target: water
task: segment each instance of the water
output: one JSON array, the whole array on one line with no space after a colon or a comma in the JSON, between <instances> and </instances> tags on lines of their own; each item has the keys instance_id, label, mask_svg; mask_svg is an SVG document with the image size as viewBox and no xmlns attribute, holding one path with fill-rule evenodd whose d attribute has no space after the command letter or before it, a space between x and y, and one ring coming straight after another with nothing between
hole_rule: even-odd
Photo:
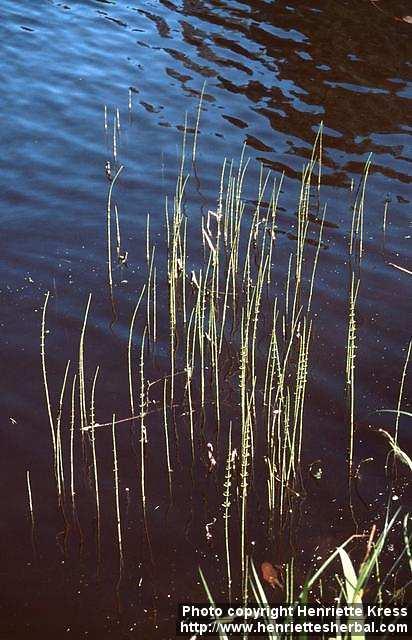
<instances>
[{"instance_id":1,"label":"water","mask_svg":"<svg viewBox=\"0 0 412 640\"><path fill-rule=\"evenodd\" d=\"M40 324L45 291L52 292L47 319L47 349L52 398L57 402L67 357L76 361L82 319L89 291L93 296L87 340L90 379L97 363L102 369L96 400L98 421L109 421L112 411L128 412L125 348L131 312L146 275L146 217L149 212L153 239L164 233L164 196L173 196L180 155L185 112L193 129L202 85L206 81L198 141L197 177L190 188L188 214L196 227L201 214L215 207L223 158L239 158L243 142L250 161L246 190L250 208L256 196L260 164L286 176L279 211L279 252L285 261L292 252L298 181L321 120L324 124L323 200L328 202L324 240L328 248L320 254L314 336L319 347L311 373L307 420L317 446L308 442L308 462L321 458L327 483L308 484L306 515L311 528L340 541L354 529L340 523L344 482L334 470L344 463L347 435L341 373L344 366L348 285L347 243L354 195L368 155L373 154L365 208L365 252L359 308L359 458L375 458L364 466L363 499L379 511L385 486L382 469L387 444L370 427L394 424L372 412L379 407L395 408L409 336L409 276L388 263L408 268L411 229L410 190L411 25L395 19L408 13L408 3L310 2L219 1L83 2L3 2L1 9L0 106L2 117L0 169L2 232L0 240L1 356L3 372L1 389L2 511L2 622L8 637L38 637L67 630L67 636L132 637L143 629L146 637L172 637L174 608L177 601L203 599L196 571L200 561L212 577L220 574L203 530L217 512L209 477L201 474L192 493L190 475L182 471L179 505L169 510L164 463L153 456L149 506L154 565L148 561L147 541L138 515L138 481L127 467L130 446L121 439L122 497L128 565L121 586L123 612L119 619L115 594L117 580L110 438L101 437L104 520L101 572L97 579L92 497L78 493L84 539L71 527L66 557L62 551L64 523L57 510L40 361ZM118 161L125 166L117 189L122 241L128 252L128 267L114 267L118 320L114 323L106 286L106 160L113 162L113 126L118 108L120 125L117 136ZM33 558L27 503L26 471L30 469L36 522L36 554ZM167 328L167 301L159 296L159 327ZM267 554L263 528L256 525L257 549ZM156 371L163 371L167 348L160 343ZM403 448L412 444L406 423L400 422ZM187 256L192 269L198 262L195 248ZM159 243L157 259L164 264L165 248ZM388 206L386 235L382 230L385 202ZM358 517L370 523L370 513ZM306 546L314 549L314 534Z\"/></svg>"}]
</instances>

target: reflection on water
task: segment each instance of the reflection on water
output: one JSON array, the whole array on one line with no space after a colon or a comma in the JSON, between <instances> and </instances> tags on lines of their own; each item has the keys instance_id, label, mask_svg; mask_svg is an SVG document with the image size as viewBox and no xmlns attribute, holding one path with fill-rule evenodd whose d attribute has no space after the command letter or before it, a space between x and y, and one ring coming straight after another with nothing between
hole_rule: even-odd
<instances>
[{"instance_id":1,"label":"reflection on water","mask_svg":"<svg viewBox=\"0 0 412 640\"><path fill-rule=\"evenodd\" d=\"M330 483L308 485L308 519L314 526L334 520L339 530L342 484L332 473L346 446L345 409L340 379L344 358L348 287L347 245L353 199L369 153L374 154L365 208L365 252L359 308L361 351L359 362L361 454L380 458L385 450L379 438L369 434L372 409L396 406L400 373L409 336L405 321L408 312L407 275L387 265L391 262L406 267L410 248L410 177L411 25L396 19L409 14L407 2L308 1L162 0L128 3L107 0L22 2L4 0L0 9L2 149L0 178L3 231L0 237L0 358L7 368L1 386L2 514L0 525L7 556L2 572L6 584L2 616L18 627L20 607L26 607L32 638L42 634L41 617L69 620L89 621L91 630L105 622L117 633L117 615L112 596L118 568L109 561L97 581L94 574L93 521L71 532L67 557L61 552L63 523L57 519L40 364L40 323L45 291L51 291L48 348L53 400L57 401L66 359L76 361L82 316L89 291L94 294L87 339L91 362L102 365L102 393L95 399L103 420L128 403L124 364L130 317L146 274L146 218L150 212L152 238L164 237L164 196L173 197L186 112L191 143L200 93L205 85L200 123L196 178L188 187L187 214L194 224L216 204L223 158L239 158L243 143L250 161L246 183L246 216L255 207L261 163L277 177L286 174L278 209L277 233L281 264L273 269L280 282L296 238L296 203L303 163L309 159L319 122L324 121L322 204L328 202L319 270L314 337L320 347L312 373L307 420L317 438L310 459L322 458ZM157 567L145 561L145 533L136 540L137 506L124 498L129 520L125 543L134 570L124 576L123 590L130 593L131 619L144 607L149 630L167 617L159 603L202 597L195 570L203 554L210 552L195 524L209 521L208 480L198 487L194 504L189 473L181 488L185 510L166 511L163 480L153 484L151 523ZM113 162L113 129L118 162L125 165L117 190L123 249L128 251L127 266L117 265L114 271L117 320L114 325L106 288L106 160ZM371 503L383 488L379 462L367 464L359 491ZM37 561L33 561L27 517L26 470L30 468L37 527ZM310 212L309 242L316 248L323 207L315 203ZM113 559L113 524L107 523L101 551ZM167 333L167 299L159 299L159 332ZM163 344L152 377L160 374L168 343ZM110 456L103 456L102 478L112 473ZM164 267L166 249L160 242L156 257ZM199 265L195 247L188 257L191 269ZM110 451L110 440L101 443L101 452ZM126 459L128 442L119 443ZM84 499L83 513L94 506ZM387 206L386 234L381 231ZM228 376L233 363L228 353Z\"/></svg>"}]
</instances>

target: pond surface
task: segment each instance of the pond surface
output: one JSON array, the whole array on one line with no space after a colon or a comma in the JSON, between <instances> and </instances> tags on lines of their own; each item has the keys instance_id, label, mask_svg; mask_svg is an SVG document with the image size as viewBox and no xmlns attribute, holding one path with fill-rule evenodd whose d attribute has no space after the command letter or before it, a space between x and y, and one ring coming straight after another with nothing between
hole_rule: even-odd
<instances>
[{"instance_id":1,"label":"pond surface","mask_svg":"<svg viewBox=\"0 0 412 640\"><path fill-rule=\"evenodd\" d=\"M155 421L148 479L149 546L139 507L139 477L129 462L134 443L129 426L119 435L120 494L124 526L125 565L119 589L110 432L101 437L102 519L101 565L96 572L94 500L86 463L77 476L80 526L76 527L58 507L40 356L41 316L47 290L51 292L47 313L47 359L52 405L57 408L67 358L75 371L83 316L90 291L92 295L86 344L88 394L96 365L102 367L96 394L96 421L106 424L113 414L128 417L127 342L131 315L146 277L146 227L148 214L159 267L158 323L160 344L147 366L152 380L168 374L168 323L165 233L165 197L173 201L186 118L189 156L202 92L195 175L188 187L186 214L192 228L199 230L201 217L216 207L224 158L238 165L243 144L250 160L245 181L245 216L251 219L262 166L278 179L285 174L279 202L279 261L273 265L274 281L283 282L289 256L295 250L296 214L302 168L309 159L317 131L323 121L322 203L328 202L314 296L313 359L309 365L304 476L314 461L322 467L324 482L307 481L303 522L296 523L295 555L309 554L302 576L321 538L336 544L355 531L347 517L346 468L347 431L344 379L350 273L348 251L353 202L370 153L373 159L367 183L364 219L364 250L358 306L357 397L357 463L370 458L359 477L358 521L366 528L385 508L387 442L375 432L378 426L393 430L394 419L374 412L382 408L396 408L410 334L410 275L392 265L409 269L412 222L410 181L412 25L401 19L408 14L408 2L216 0L86 1L68 2L3 0L0 9L1 146L0 180L2 232L0 236L0 360L2 364L0 407L2 538L0 625L6 637L96 637L173 638L176 602L204 600L197 570L200 563L210 579L213 592L220 593L219 544L210 546L204 526L220 515L219 495L225 457L220 460L218 481L208 475L206 442L195 474L174 443L171 451L180 493L170 507L161 428ZM108 185L105 162L125 166L115 188L126 265L114 265L115 317L107 286L106 206ZM265 537L264 478L257 495L256 526L250 533L259 563L273 552ZM188 273L199 266L201 247L188 233ZM400 441L406 450L412 446L411 426L400 420ZM27 470L30 474L35 523L32 541L27 489ZM278 541L281 562L288 560L288 544ZM407 377L402 408L407 409ZM400 504L408 502L400 489Z\"/></svg>"}]
</instances>

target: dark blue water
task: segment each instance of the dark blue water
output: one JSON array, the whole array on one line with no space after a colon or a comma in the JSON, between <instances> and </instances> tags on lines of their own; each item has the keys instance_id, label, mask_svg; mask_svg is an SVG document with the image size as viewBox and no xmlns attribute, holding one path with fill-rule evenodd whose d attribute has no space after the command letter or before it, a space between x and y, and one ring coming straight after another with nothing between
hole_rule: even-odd
<instances>
[{"instance_id":1,"label":"dark blue water","mask_svg":"<svg viewBox=\"0 0 412 640\"><path fill-rule=\"evenodd\" d=\"M347 249L353 199L368 156L373 154L365 206L365 237L359 308L359 389L360 457L377 457L369 466L364 499L377 504L384 482L381 465L387 446L369 427L392 425L372 412L381 407L395 408L410 332L410 276L389 263L410 269L411 214L411 25L400 19L411 12L407 2L288 2L213 0L118 2L108 0L60 3L3 0L0 9L1 150L0 159L0 359L3 372L0 393L2 510L0 523L6 560L2 569L3 616L13 630L27 619L29 637L78 624L76 633L109 627L120 634L114 595L115 560L109 560L98 581L94 575L93 526L84 519L85 540L70 531L71 552L82 546L82 561L65 558L57 535L64 526L56 509L40 363L40 324L45 292L50 291L48 353L53 399L57 401L66 358L76 359L82 318L89 291L93 294L88 337L89 361L102 366L102 390L97 394L99 421L109 420L114 410L127 414L127 376L125 354L130 316L146 274L146 218L150 214L152 238L164 238L165 197L173 197L186 116L191 145L200 95L205 82L198 140L196 175L188 189L187 214L197 228L201 214L216 206L223 158L238 160L243 144L250 159L245 195L250 204L256 198L260 164L285 177L279 216L279 279L294 245L293 234L300 175L322 120L324 124L323 201L328 201L325 243L319 266L314 334L318 346L312 368L308 420L317 442L308 445L311 459L321 458L330 483L312 497L319 510L311 515L328 529L330 505L343 485L335 479L338 452L346 447L345 406L341 381L344 367L349 273ZM132 566L122 586L130 615L120 637L134 637L142 623L149 637L167 637L155 627L168 621L164 603L201 597L196 564L210 552L204 540L204 522L195 527L198 501L192 515L179 507L169 515L168 528L155 508L166 510L165 478L152 481L151 511L156 568L146 563L144 532L136 533L131 515L128 545ZM106 197L105 161L113 163L113 128L116 132L118 164L125 165L116 190L123 245L128 252L128 267L114 267L117 321L107 294ZM37 561L33 560L27 511L26 469L31 470L38 536ZM167 328L167 294L159 296L159 326ZM109 441L102 447L109 487L111 470ZM113 552L112 523L107 525L106 558ZM406 423L400 422L404 449L412 444ZM160 240L156 258L163 267L167 250ZM188 255L190 266L198 265L197 246ZM160 364L167 354L167 340L159 343ZM386 233L382 230L385 202L388 206ZM211 490L207 483L199 490L203 498ZM182 481L183 496L192 494ZM83 509L94 508L85 498Z\"/></svg>"}]
</instances>

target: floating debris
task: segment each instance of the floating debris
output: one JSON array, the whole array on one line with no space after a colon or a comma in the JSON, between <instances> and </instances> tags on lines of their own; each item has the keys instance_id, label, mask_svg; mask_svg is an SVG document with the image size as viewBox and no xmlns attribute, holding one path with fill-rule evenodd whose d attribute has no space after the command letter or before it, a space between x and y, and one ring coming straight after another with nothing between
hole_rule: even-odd
<instances>
[{"instance_id":1,"label":"floating debris","mask_svg":"<svg viewBox=\"0 0 412 640\"><path fill-rule=\"evenodd\" d=\"M208 451L209 467L209 473L213 470L216 465L217 464L213 454L214 451L213 446L211 443L208 443L207 446Z\"/></svg>"},{"instance_id":2,"label":"floating debris","mask_svg":"<svg viewBox=\"0 0 412 640\"><path fill-rule=\"evenodd\" d=\"M217 520L216 517L214 517L212 522L208 523L205 525L206 533L206 539L208 542L212 539L212 535L210 531L210 528L215 524Z\"/></svg>"},{"instance_id":3,"label":"floating debris","mask_svg":"<svg viewBox=\"0 0 412 640\"><path fill-rule=\"evenodd\" d=\"M261 566L262 576L265 581L274 589L277 587L283 590L283 570L281 566L277 565L273 566L270 562L263 562Z\"/></svg>"}]
</instances>

